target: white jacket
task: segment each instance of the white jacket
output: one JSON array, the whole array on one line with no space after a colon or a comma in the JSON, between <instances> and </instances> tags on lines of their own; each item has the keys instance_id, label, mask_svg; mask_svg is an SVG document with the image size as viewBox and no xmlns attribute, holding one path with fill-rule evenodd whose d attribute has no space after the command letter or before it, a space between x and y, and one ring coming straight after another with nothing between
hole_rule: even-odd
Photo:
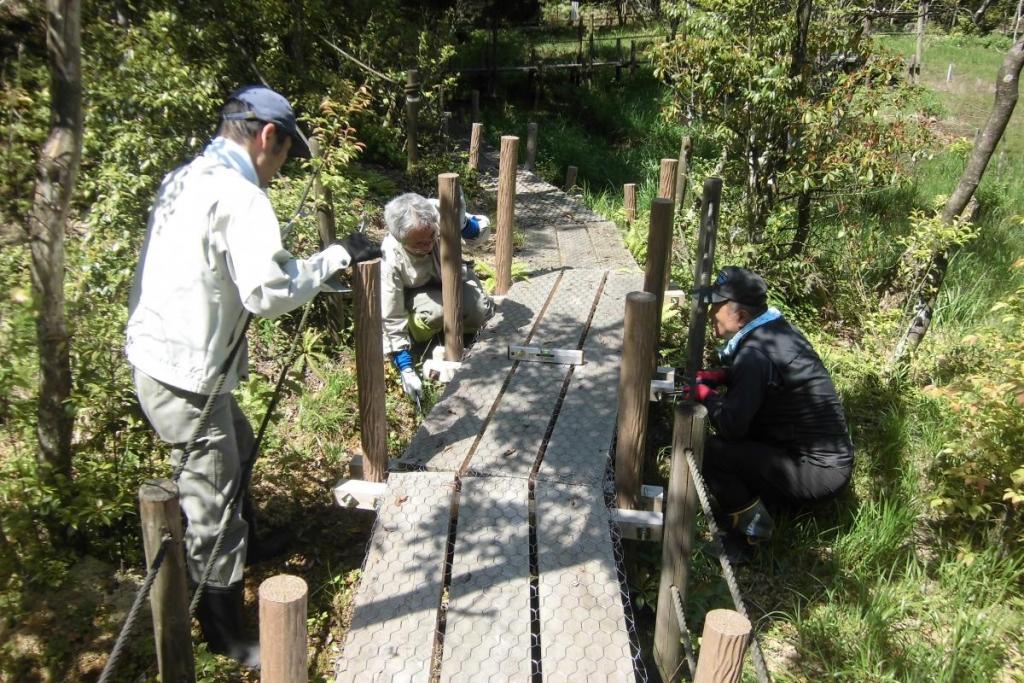
<instances>
[{"instance_id":1,"label":"white jacket","mask_svg":"<svg viewBox=\"0 0 1024 683\"><path fill-rule=\"evenodd\" d=\"M276 317L311 300L333 274L349 265L350 257L343 247L335 244L308 259L296 259L283 248L278 221L265 191L259 187L255 170L245 148L225 138L216 138L194 161L166 175L150 212L148 228L131 293L125 352L131 365L153 378L182 390L208 395L241 331L246 311L267 317ZM247 348L244 339L235 363L230 367L222 392L229 392L247 373Z\"/></svg>"}]
</instances>

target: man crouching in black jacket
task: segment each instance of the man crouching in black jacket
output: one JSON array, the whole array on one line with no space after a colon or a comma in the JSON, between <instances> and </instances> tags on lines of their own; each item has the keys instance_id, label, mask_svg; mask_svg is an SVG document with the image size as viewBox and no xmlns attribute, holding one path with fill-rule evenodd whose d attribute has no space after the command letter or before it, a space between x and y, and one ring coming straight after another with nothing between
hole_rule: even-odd
<instances>
[{"instance_id":1,"label":"man crouching in black jacket","mask_svg":"<svg viewBox=\"0 0 1024 683\"><path fill-rule=\"evenodd\" d=\"M697 399L705 405L716 434L707 440L703 462L704 475L719 507L719 516L732 540L755 544L770 537L774 524L763 501L783 507L798 507L828 501L843 491L850 481L854 454L842 406L830 376L808 340L773 308L767 308L767 285L762 277L746 269L734 266L723 268L712 286L710 311L715 335L728 343L719 352L727 369L700 371L697 377ZM728 387L723 395L713 389L720 384Z\"/></svg>"}]
</instances>

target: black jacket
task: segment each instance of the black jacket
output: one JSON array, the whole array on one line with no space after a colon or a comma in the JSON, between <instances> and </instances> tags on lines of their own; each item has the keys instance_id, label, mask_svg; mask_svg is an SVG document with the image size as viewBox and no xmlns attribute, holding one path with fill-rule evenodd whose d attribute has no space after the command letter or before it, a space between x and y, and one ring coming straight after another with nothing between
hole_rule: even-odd
<instances>
[{"instance_id":1,"label":"black jacket","mask_svg":"<svg viewBox=\"0 0 1024 683\"><path fill-rule=\"evenodd\" d=\"M710 419L721 438L728 440L751 440L765 442L824 466L848 466L853 460L853 447L848 431L842 406L830 376L808 340L784 319L780 318L754 329L740 341L730 368L728 390L724 396L710 396L706 402Z\"/></svg>"}]
</instances>

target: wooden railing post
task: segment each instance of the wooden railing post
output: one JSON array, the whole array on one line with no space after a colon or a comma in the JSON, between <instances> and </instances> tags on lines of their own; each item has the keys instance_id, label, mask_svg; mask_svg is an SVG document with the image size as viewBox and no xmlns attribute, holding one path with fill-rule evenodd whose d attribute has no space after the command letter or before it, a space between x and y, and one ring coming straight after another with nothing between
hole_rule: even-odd
<instances>
[{"instance_id":1,"label":"wooden railing post","mask_svg":"<svg viewBox=\"0 0 1024 683\"><path fill-rule=\"evenodd\" d=\"M707 410L703 405L687 402L676 405L669 480L664 502L662 564L655 624L654 647L655 661L664 680L678 680L672 677L678 670L683 657L680 641L682 630L676 616L671 587L676 587L685 603L686 591L690 570L697 496L685 454L691 450L698 467L702 462L706 431Z\"/></svg>"},{"instance_id":2,"label":"wooden railing post","mask_svg":"<svg viewBox=\"0 0 1024 683\"><path fill-rule=\"evenodd\" d=\"M479 170L479 161L483 124L481 123L473 123L472 125L468 164L470 169Z\"/></svg>"},{"instance_id":3,"label":"wooden railing post","mask_svg":"<svg viewBox=\"0 0 1024 683\"><path fill-rule=\"evenodd\" d=\"M513 246L514 210L516 187L516 170L519 138L515 136L502 136L501 141L497 205L497 227L495 265L495 294L504 296L512 286L511 269Z\"/></svg>"},{"instance_id":4,"label":"wooden railing post","mask_svg":"<svg viewBox=\"0 0 1024 683\"><path fill-rule=\"evenodd\" d=\"M656 339L654 334L657 302L655 296L647 292L631 292L626 296L623 339L618 395L619 405L617 424L615 475L616 505L622 509L636 509L640 490L649 406L650 387Z\"/></svg>"},{"instance_id":5,"label":"wooden railing post","mask_svg":"<svg viewBox=\"0 0 1024 683\"><path fill-rule=\"evenodd\" d=\"M261 666L260 677L261 683L304 683L308 680L307 625L307 602L308 590L306 582L300 577L289 575L277 575L263 581L259 588L259 607Z\"/></svg>"},{"instance_id":6,"label":"wooden railing post","mask_svg":"<svg viewBox=\"0 0 1024 683\"><path fill-rule=\"evenodd\" d=\"M624 186L624 201L625 217L627 225L631 225L636 219L636 183L626 183Z\"/></svg>"},{"instance_id":7,"label":"wooden railing post","mask_svg":"<svg viewBox=\"0 0 1024 683\"><path fill-rule=\"evenodd\" d=\"M532 172L536 170L536 160L538 140L538 124L535 122L528 122L528 128L526 154L526 169Z\"/></svg>"},{"instance_id":8,"label":"wooden railing post","mask_svg":"<svg viewBox=\"0 0 1024 683\"><path fill-rule=\"evenodd\" d=\"M677 159L666 158L661 160L660 165L660 172L658 197L670 199L674 202L676 190L676 186L678 163Z\"/></svg>"},{"instance_id":9,"label":"wooden railing post","mask_svg":"<svg viewBox=\"0 0 1024 683\"><path fill-rule=\"evenodd\" d=\"M160 680L177 682L195 682L195 667L191 636L191 622L184 556L182 527L177 485L170 480L162 479L143 484L139 490L140 515L146 563L148 568L159 551L164 535L169 533L171 540L151 589L150 598L155 642Z\"/></svg>"},{"instance_id":10,"label":"wooden railing post","mask_svg":"<svg viewBox=\"0 0 1024 683\"><path fill-rule=\"evenodd\" d=\"M565 189L567 192L573 188L576 185L578 170L576 166L571 165L567 167L565 183Z\"/></svg>"},{"instance_id":11,"label":"wooden railing post","mask_svg":"<svg viewBox=\"0 0 1024 683\"><path fill-rule=\"evenodd\" d=\"M405 87L406 99L407 131L407 171L411 173L418 161L417 139L418 113L420 98L420 77L417 69L410 69L407 74L407 82Z\"/></svg>"},{"instance_id":12,"label":"wooden railing post","mask_svg":"<svg viewBox=\"0 0 1024 683\"><path fill-rule=\"evenodd\" d=\"M370 482L384 482L387 470L387 429L383 348L381 339L382 319L380 292L380 259L358 263L353 272L352 283L356 310L355 333L356 371L360 421L360 436L363 453L363 477Z\"/></svg>"},{"instance_id":13,"label":"wooden railing post","mask_svg":"<svg viewBox=\"0 0 1024 683\"><path fill-rule=\"evenodd\" d=\"M752 626L749 620L737 611L725 609L710 610L706 615L697 667L694 677L694 683L737 683L741 680L744 656L751 638Z\"/></svg>"},{"instance_id":14,"label":"wooden railing post","mask_svg":"<svg viewBox=\"0 0 1024 683\"><path fill-rule=\"evenodd\" d=\"M443 319L445 346L445 361L461 361L463 356L462 271L461 227L458 222L459 175L454 173L443 173L438 175L438 195L440 202L440 249Z\"/></svg>"},{"instance_id":15,"label":"wooden railing post","mask_svg":"<svg viewBox=\"0 0 1024 683\"><path fill-rule=\"evenodd\" d=\"M322 247L326 248L336 240L336 224L331 189L323 187L318 174L314 176L312 190L315 198L318 230ZM329 328L332 336L335 340L340 340L342 331L345 326L345 319L347 315L345 303L341 294L337 293L329 293L326 298L334 324ZM320 151L318 141L311 137L308 142L313 159L320 158Z\"/></svg>"},{"instance_id":16,"label":"wooden railing post","mask_svg":"<svg viewBox=\"0 0 1024 683\"><path fill-rule=\"evenodd\" d=\"M650 218L644 284L644 291L652 294L656 297L657 307L654 329L655 340L659 339L661 317L667 273L672 242L672 233L674 206L672 199L658 197L651 201Z\"/></svg>"}]
</instances>

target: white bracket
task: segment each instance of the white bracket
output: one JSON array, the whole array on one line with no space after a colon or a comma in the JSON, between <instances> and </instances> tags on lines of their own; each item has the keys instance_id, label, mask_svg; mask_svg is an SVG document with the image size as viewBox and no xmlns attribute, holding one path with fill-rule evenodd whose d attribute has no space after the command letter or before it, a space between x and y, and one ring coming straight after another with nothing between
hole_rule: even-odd
<instances>
[{"instance_id":1,"label":"white bracket","mask_svg":"<svg viewBox=\"0 0 1024 683\"><path fill-rule=\"evenodd\" d=\"M444 383L452 381L456 372L462 367L462 363L458 361L448 361L444 359L445 348L441 345L433 347L432 357L424 362L423 367L423 373L426 378Z\"/></svg>"},{"instance_id":2,"label":"white bracket","mask_svg":"<svg viewBox=\"0 0 1024 683\"><path fill-rule=\"evenodd\" d=\"M361 480L350 479L341 481L334 487L333 492L336 502L342 507L351 509L376 510L385 493L387 487L386 483L369 482Z\"/></svg>"},{"instance_id":3,"label":"white bracket","mask_svg":"<svg viewBox=\"0 0 1024 683\"><path fill-rule=\"evenodd\" d=\"M675 368L667 366L659 366L656 370L650 385L650 401L658 401L662 392L673 392L675 389Z\"/></svg>"},{"instance_id":4,"label":"white bracket","mask_svg":"<svg viewBox=\"0 0 1024 683\"><path fill-rule=\"evenodd\" d=\"M658 541L662 540L663 516L661 512L639 510L617 509L611 509L611 519L618 525L622 538L647 541Z\"/></svg>"},{"instance_id":5,"label":"white bracket","mask_svg":"<svg viewBox=\"0 0 1024 683\"><path fill-rule=\"evenodd\" d=\"M554 349L541 346L530 346L508 345L508 360L535 362L542 362L559 364L580 365L584 362L582 349Z\"/></svg>"},{"instance_id":6,"label":"white bracket","mask_svg":"<svg viewBox=\"0 0 1024 683\"><path fill-rule=\"evenodd\" d=\"M664 511L664 491L663 487L654 485L641 485L640 501L644 508L653 510L660 513Z\"/></svg>"}]
</instances>

